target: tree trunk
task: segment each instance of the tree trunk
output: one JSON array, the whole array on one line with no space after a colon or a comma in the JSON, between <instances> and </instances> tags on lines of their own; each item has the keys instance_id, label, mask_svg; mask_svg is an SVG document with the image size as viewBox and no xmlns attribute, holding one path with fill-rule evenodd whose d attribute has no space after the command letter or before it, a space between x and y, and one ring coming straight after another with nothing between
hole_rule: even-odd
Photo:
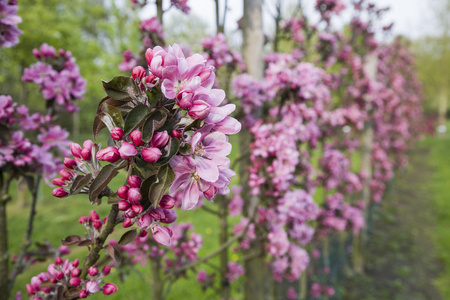
<instances>
[{"instance_id":1,"label":"tree trunk","mask_svg":"<svg viewBox=\"0 0 450 300\"><path fill-rule=\"evenodd\" d=\"M225 300L229 300L231 296L231 288L230 283L227 276L229 259L227 250L220 252L220 268L221 272L220 277L221 283L220 287L221 293L221 298ZM225 244L228 240L228 224L227 220L228 212L228 205L227 201L225 197L221 196L222 197L217 197L219 208L219 245Z\"/></svg>"},{"instance_id":2,"label":"tree trunk","mask_svg":"<svg viewBox=\"0 0 450 300\"><path fill-rule=\"evenodd\" d=\"M155 300L162 300L163 298L163 282L161 278L161 263L160 265L161 257L158 257L150 259L152 278L152 299Z\"/></svg>"},{"instance_id":3,"label":"tree trunk","mask_svg":"<svg viewBox=\"0 0 450 300\"><path fill-rule=\"evenodd\" d=\"M8 299L9 295L9 254L8 247L7 224L7 220L6 207L8 196L0 189L0 249L0 294L4 299Z\"/></svg>"}]
</instances>

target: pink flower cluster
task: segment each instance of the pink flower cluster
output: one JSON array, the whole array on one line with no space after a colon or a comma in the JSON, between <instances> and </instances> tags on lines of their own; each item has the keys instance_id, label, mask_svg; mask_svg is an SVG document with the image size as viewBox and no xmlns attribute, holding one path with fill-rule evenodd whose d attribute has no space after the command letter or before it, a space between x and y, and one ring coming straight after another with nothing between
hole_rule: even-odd
<instances>
[{"instance_id":1,"label":"pink flower cluster","mask_svg":"<svg viewBox=\"0 0 450 300\"><path fill-rule=\"evenodd\" d=\"M77 259L72 262L57 257L54 264L48 266L47 272L43 272L32 278L30 284L26 284L26 288L30 299L51 299L61 297L64 293L69 294L79 298L84 298L99 291L106 295L113 295L117 290L117 286L112 283L104 283L102 279L110 273L111 266L107 265L103 268L101 272L94 266L89 268L88 273L88 279L80 279L81 270L78 268L79 260ZM22 299L20 297L15 299Z\"/></svg>"},{"instance_id":2,"label":"pink flower cluster","mask_svg":"<svg viewBox=\"0 0 450 300\"><path fill-rule=\"evenodd\" d=\"M171 5L175 6L175 7L183 12L183 13L188 14L190 12L190 8L187 3L189 1L187 0L171 0Z\"/></svg>"},{"instance_id":3,"label":"pink flower cluster","mask_svg":"<svg viewBox=\"0 0 450 300\"><path fill-rule=\"evenodd\" d=\"M61 163L57 155L67 155L69 142L67 140L69 133L57 125L50 125L51 117L48 115L45 116L37 113L29 114L28 108L23 105L19 106L14 102L10 96L0 95L0 123L10 130L10 139L0 139L0 167L5 168L10 167L22 169L21 173L32 172L36 172L41 173L47 183L55 176L57 170L61 168ZM37 138L34 140L29 140L33 137Z\"/></svg>"},{"instance_id":4,"label":"pink flower cluster","mask_svg":"<svg viewBox=\"0 0 450 300\"><path fill-rule=\"evenodd\" d=\"M333 296L335 293L335 291L333 287L329 286L321 285L318 283L313 283L311 286L311 292L310 290L311 297L315 298L319 298L320 297L323 295Z\"/></svg>"},{"instance_id":5,"label":"pink flower cluster","mask_svg":"<svg viewBox=\"0 0 450 300\"><path fill-rule=\"evenodd\" d=\"M204 55L208 62L208 64L214 66L215 68L219 68L226 65L233 65L240 68L241 70L245 70L245 64L242 57L239 52L235 50L231 50L229 46L223 33L218 33L217 35L209 37L203 38L201 42L203 48L206 53Z\"/></svg>"},{"instance_id":6,"label":"pink flower cluster","mask_svg":"<svg viewBox=\"0 0 450 300\"><path fill-rule=\"evenodd\" d=\"M22 80L26 82L33 82L39 85L45 99L49 101L54 101L69 112L75 112L79 108L71 101L82 99L86 91L86 81L80 74L78 65L75 63L75 59L72 55L70 51L66 51L62 49L56 51L55 48L44 43L37 49L33 49L33 55L40 61L25 69Z\"/></svg>"},{"instance_id":7,"label":"pink flower cluster","mask_svg":"<svg viewBox=\"0 0 450 300\"><path fill-rule=\"evenodd\" d=\"M18 29L17 25L22 22L21 16L17 16L18 7L16 0L0 0L0 48L3 47L9 48L15 46L19 41L18 36L24 32Z\"/></svg>"}]
</instances>

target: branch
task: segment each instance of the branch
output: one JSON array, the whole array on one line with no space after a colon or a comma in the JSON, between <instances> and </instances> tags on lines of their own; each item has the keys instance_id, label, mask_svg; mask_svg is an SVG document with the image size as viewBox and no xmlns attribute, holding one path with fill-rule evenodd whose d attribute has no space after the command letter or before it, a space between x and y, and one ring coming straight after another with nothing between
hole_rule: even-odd
<instances>
[{"instance_id":1,"label":"branch","mask_svg":"<svg viewBox=\"0 0 450 300\"><path fill-rule=\"evenodd\" d=\"M90 253L86 256L80 277L82 279L86 278L89 267L93 266L98 260L100 256L99 253L103 248L103 245L114 227L115 227L116 223L117 216L119 212L118 205L114 204L111 209L105 226L102 230L91 249Z\"/></svg>"},{"instance_id":2,"label":"branch","mask_svg":"<svg viewBox=\"0 0 450 300\"><path fill-rule=\"evenodd\" d=\"M9 292L13 291L12 290L17 276L25 270L25 264L24 259L27 254L29 254L27 250L31 245L31 236L33 228L34 218L36 214L36 206L38 194L40 183L42 177L40 174L36 176L36 181L33 188L32 193L32 202L29 217L28 224L23 243L22 244L17 263L12 271L11 277L9 283Z\"/></svg>"},{"instance_id":3,"label":"branch","mask_svg":"<svg viewBox=\"0 0 450 300\"><path fill-rule=\"evenodd\" d=\"M220 216L218 215L220 215L219 212L213 209L203 206L201 206L202 209L212 214Z\"/></svg>"}]
</instances>

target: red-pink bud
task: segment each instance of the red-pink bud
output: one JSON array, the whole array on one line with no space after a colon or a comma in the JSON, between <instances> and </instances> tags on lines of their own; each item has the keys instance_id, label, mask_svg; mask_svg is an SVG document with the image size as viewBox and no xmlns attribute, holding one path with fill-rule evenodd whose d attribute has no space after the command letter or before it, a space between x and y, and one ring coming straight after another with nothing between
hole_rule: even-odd
<instances>
[{"instance_id":1,"label":"red-pink bud","mask_svg":"<svg viewBox=\"0 0 450 300\"><path fill-rule=\"evenodd\" d=\"M58 282L59 281L55 278L51 278L50 281L50 282L54 284Z\"/></svg>"},{"instance_id":2,"label":"red-pink bud","mask_svg":"<svg viewBox=\"0 0 450 300\"><path fill-rule=\"evenodd\" d=\"M141 186L142 180L139 176L135 175L130 175L128 178L127 182L130 187L133 188L139 188Z\"/></svg>"},{"instance_id":3,"label":"red-pink bud","mask_svg":"<svg viewBox=\"0 0 450 300\"><path fill-rule=\"evenodd\" d=\"M118 289L117 286L112 283L106 283L103 287L103 291L102 289L103 294L107 295L111 295L115 293Z\"/></svg>"},{"instance_id":4,"label":"red-pink bud","mask_svg":"<svg viewBox=\"0 0 450 300\"><path fill-rule=\"evenodd\" d=\"M151 64L151 62L153 58L153 50L149 48L148 48L145 53L145 56L148 66L152 65Z\"/></svg>"},{"instance_id":5,"label":"red-pink bud","mask_svg":"<svg viewBox=\"0 0 450 300\"><path fill-rule=\"evenodd\" d=\"M160 149L159 148L151 147L149 148L144 148L142 151L142 156L144 160L148 162L153 163L157 162L160 157L161 157L162 153Z\"/></svg>"},{"instance_id":6,"label":"red-pink bud","mask_svg":"<svg viewBox=\"0 0 450 300\"><path fill-rule=\"evenodd\" d=\"M64 166L68 169L72 169L77 165L76 161L70 158L64 158Z\"/></svg>"},{"instance_id":7,"label":"red-pink bud","mask_svg":"<svg viewBox=\"0 0 450 300\"><path fill-rule=\"evenodd\" d=\"M138 215L142 213L143 211L143 206L138 204L135 204L131 206L131 209Z\"/></svg>"},{"instance_id":8,"label":"red-pink bud","mask_svg":"<svg viewBox=\"0 0 450 300\"><path fill-rule=\"evenodd\" d=\"M174 207L175 203L175 199L172 196L168 195L164 195L161 199L159 203L159 206L166 209L170 209Z\"/></svg>"},{"instance_id":9,"label":"red-pink bud","mask_svg":"<svg viewBox=\"0 0 450 300\"><path fill-rule=\"evenodd\" d=\"M40 59L41 56L39 50L37 49L33 49L32 52L33 56L37 59Z\"/></svg>"},{"instance_id":10,"label":"red-pink bud","mask_svg":"<svg viewBox=\"0 0 450 300\"><path fill-rule=\"evenodd\" d=\"M141 79L145 77L146 76L146 72L144 68L141 66L137 66L132 69L132 78L136 80L137 79Z\"/></svg>"},{"instance_id":11,"label":"red-pink bud","mask_svg":"<svg viewBox=\"0 0 450 300\"><path fill-rule=\"evenodd\" d=\"M132 204L137 204L142 200L142 196L140 192L139 188L130 188L128 191L128 201Z\"/></svg>"},{"instance_id":12,"label":"red-pink bud","mask_svg":"<svg viewBox=\"0 0 450 300\"><path fill-rule=\"evenodd\" d=\"M124 211L130 208L130 205L128 201L124 200L120 200L118 203L118 207L120 211Z\"/></svg>"},{"instance_id":13,"label":"red-pink bud","mask_svg":"<svg viewBox=\"0 0 450 300\"><path fill-rule=\"evenodd\" d=\"M69 194L68 191L62 188L57 188L53 190L52 193L53 196L60 198L67 196Z\"/></svg>"},{"instance_id":14,"label":"red-pink bud","mask_svg":"<svg viewBox=\"0 0 450 300\"><path fill-rule=\"evenodd\" d=\"M172 129L171 136L178 139L181 139L181 133L177 130L174 129L173 131Z\"/></svg>"},{"instance_id":15,"label":"red-pink bud","mask_svg":"<svg viewBox=\"0 0 450 300\"><path fill-rule=\"evenodd\" d=\"M164 213L165 217L163 218L161 218L160 222L168 224L175 222L177 218L177 215L175 211L173 210L168 210L164 209Z\"/></svg>"},{"instance_id":16,"label":"red-pink bud","mask_svg":"<svg viewBox=\"0 0 450 300\"><path fill-rule=\"evenodd\" d=\"M105 265L102 270L102 273L105 277L106 276L110 273L111 269L111 266L109 265Z\"/></svg>"},{"instance_id":17,"label":"red-pink bud","mask_svg":"<svg viewBox=\"0 0 450 300\"><path fill-rule=\"evenodd\" d=\"M85 160L90 160L91 158L91 150L85 149L84 148L81 152L81 157Z\"/></svg>"},{"instance_id":18,"label":"red-pink bud","mask_svg":"<svg viewBox=\"0 0 450 300\"><path fill-rule=\"evenodd\" d=\"M210 111L210 105L204 101L200 100L196 100L193 102L193 106L189 109L188 113L192 118L197 119L204 119L209 115Z\"/></svg>"},{"instance_id":19,"label":"red-pink bud","mask_svg":"<svg viewBox=\"0 0 450 300\"><path fill-rule=\"evenodd\" d=\"M128 197L128 193L129 187L127 186L122 186L118 188L117 193L119 197L126 200Z\"/></svg>"},{"instance_id":20,"label":"red-pink bud","mask_svg":"<svg viewBox=\"0 0 450 300\"><path fill-rule=\"evenodd\" d=\"M63 180L70 180L72 177L73 175L74 174L64 169L59 172L59 173L61 176Z\"/></svg>"},{"instance_id":21,"label":"red-pink bud","mask_svg":"<svg viewBox=\"0 0 450 300\"><path fill-rule=\"evenodd\" d=\"M68 184L63 180L65 179L59 178L54 178L52 181L52 182L54 185L62 187L62 186L66 186Z\"/></svg>"},{"instance_id":22,"label":"red-pink bud","mask_svg":"<svg viewBox=\"0 0 450 300\"><path fill-rule=\"evenodd\" d=\"M155 78L156 79L157 78L154 74L153 75L150 71L149 74L145 79L145 82L148 84L155 84L156 82Z\"/></svg>"},{"instance_id":23,"label":"red-pink bud","mask_svg":"<svg viewBox=\"0 0 450 300\"><path fill-rule=\"evenodd\" d=\"M116 162L118 159L119 161L120 155L118 149L114 147L107 147L107 148L99 150L96 155L97 159L102 160L100 161Z\"/></svg>"},{"instance_id":24,"label":"red-pink bud","mask_svg":"<svg viewBox=\"0 0 450 300\"><path fill-rule=\"evenodd\" d=\"M94 276L98 275L98 269L96 267L92 266L88 269L88 273L90 276Z\"/></svg>"},{"instance_id":25,"label":"red-pink bud","mask_svg":"<svg viewBox=\"0 0 450 300\"><path fill-rule=\"evenodd\" d=\"M213 198L216 194L217 194L218 190L217 188L211 185L207 190L203 192L205 197L209 199Z\"/></svg>"},{"instance_id":26,"label":"red-pink bud","mask_svg":"<svg viewBox=\"0 0 450 300\"><path fill-rule=\"evenodd\" d=\"M60 257L56 257L55 260L55 265L60 265L64 262L63 261Z\"/></svg>"},{"instance_id":27,"label":"red-pink bud","mask_svg":"<svg viewBox=\"0 0 450 300\"><path fill-rule=\"evenodd\" d=\"M79 293L79 298L87 298L88 294L88 291L86 290L81 290Z\"/></svg>"},{"instance_id":28,"label":"red-pink bud","mask_svg":"<svg viewBox=\"0 0 450 300\"><path fill-rule=\"evenodd\" d=\"M54 275L57 280L60 280L64 278L64 273L61 271L59 270L55 272L55 275Z\"/></svg>"},{"instance_id":29,"label":"red-pink bud","mask_svg":"<svg viewBox=\"0 0 450 300\"><path fill-rule=\"evenodd\" d=\"M90 217L92 221L97 220L99 220L100 219L98 213L96 211L92 210L91 209L90 216Z\"/></svg>"},{"instance_id":30,"label":"red-pink bud","mask_svg":"<svg viewBox=\"0 0 450 300\"><path fill-rule=\"evenodd\" d=\"M119 155L120 153L121 158L125 160L136 155L137 153L135 146L129 143L124 141L122 144L122 145L119 150Z\"/></svg>"},{"instance_id":31,"label":"red-pink bud","mask_svg":"<svg viewBox=\"0 0 450 300\"><path fill-rule=\"evenodd\" d=\"M89 153L92 149L94 144L91 140L85 140L83 143L83 149L85 149L89 151Z\"/></svg>"},{"instance_id":32,"label":"red-pink bud","mask_svg":"<svg viewBox=\"0 0 450 300\"><path fill-rule=\"evenodd\" d=\"M122 228L127 228L133 225L133 220L129 218L126 218L123 222L122 226L124 227Z\"/></svg>"},{"instance_id":33,"label":"red-pink bud","mask_svg":"<svg viewBox=\"0 0 450 300\"><path fill-rule=\"evenodd\" d=\"M81 280L79 277L72 277L69 282L71 284L69 285L75 286L75 287L80 285L82 281Z\"/></svg>"},{"instance_id":34,"label":"red-pink bud","mask_svg":"<svg viewBox=\"0 0 450 300\"><path fill-rule=\"evenodd\" d=\"M82 149L80 145L76 143L71 143L70 145L70 149L73 155L78 158L81 158L81 153Z\"/></svg>"},{"instance_id":35,"label":"red-pink bud","mask_svg":"<svg viewBox=\"0 0 450 300\"><path fill-rule=\"evenodd\" d=\"M111 138L115 140L122 140L124 133L123 129L119 127L115 127L111 132Z\"/></svg>"},{"instance_id":36,"label":"red-pink bud","mask_svg":"<svg viewBox=\"0 0 450 300\"><path fill-rule=\"evenodd\" d=\"M151 228L153 237L156 242L162 245L169 245L170 243L170 238L171 238L173 234L171 230L168 228L157 224Z\"/></svg>"},{"instance_id":37,"label":"red-pink bud","mask_svg":"<svg viewBox=\"0 0 450 300\"><path fill-rule=\"evenodd\" d=\"M80 225L81 224L89 223L89 218L85 216L81 216L78 221L79 221Z\"/></svg>"},{"instance_id":38,"label":"red-pink bud","mask_svg":"<svg viewBox=\"0 0 450 300\"><path fill-rule=\"evenodd\" d=\"M145 214L138 219L138 223L139 227L146 229L147 228L152 224L153 220L150 214Z\"/></svg>"},{"instance_id":39,"label":"red-pink bud","mask_svg":"<svg viewBox=\"0 0 450 300\"><path fill-rule=\"evenodd\" d=\"M139 237L144 238L146 235L147 237L148 232L146 230L142 229L141 229L139 233Z\"/></svg>"},{"instance_id":40,"label":"red-pink bud","mask_svg":"<svg viewBox=\"0 0 450 300\"><path fill-rule=\"evenodd\" d=\"M143 145L142 136L142 132L138 130L135 130L130 133L130 138L134 145L139 146Z\"/></svg>"},{"instance_id":41,"label":"red-pink bud","mask_svg":"<svg viewBox=\"0 0 450 300\"><path fill-rule=\"evenodd\" d=\"M71 273L72 277L77 277L81 274L81 270L77 267L75 267L72 271Z\"/></svg>"},{"instance_id":42,"label":"red-pink bud","mask_svg":"<svg viewBox=\"0 0 450 300\"><path fill-rule=\"evenodd\" d=\"M99 220L94 220L93 223L94 228L98 230L102 227L102 222Z\"/></svg>"},{"instance_id":43,"label":"red-pink bud","mask_svg":"<svg viewBox=\"0 0 450 300\"><path fill-rule=\"evenodd\" d=\"M79 263L79 259L78 258L76 259L72 262L72 266L75 268L78 267Z\"/></svg>"},{"instance_id":44,"label":"red-pink bud","mask_svg":"<svg viewBox=\"0 0 450 300\"><path fill-rule=\"evenodd\" d=\"M170 137L169 136L166 130L161 132L155 132L150 142L150 145L153 147L164 147L168 142Z\"/></svg>"},{"instance_id":45,"label":"red-pink bud","mask_svg":"<svg viewBox=\"0 0 450 300\"><path fill-rule=\"evenodd\" d=\"M133 218L137 215L136 214L131 208L129 209L124 212L124 216L127 218Z\"/></svg>"}]
</instances>

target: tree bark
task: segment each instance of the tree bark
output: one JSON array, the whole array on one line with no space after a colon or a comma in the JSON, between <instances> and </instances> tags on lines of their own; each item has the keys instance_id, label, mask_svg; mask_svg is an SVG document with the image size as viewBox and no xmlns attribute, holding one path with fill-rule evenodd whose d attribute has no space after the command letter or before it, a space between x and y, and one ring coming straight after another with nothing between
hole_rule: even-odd
<instances>
[{"instance_id":1,"label":"tree bark","mask_svg":"<svg viewBox=\"0 0 450 300\"><path fill-rule=\"evenodd\" d=\"M228 224L227 220L228 212L228 205L227 201L225 197L221 196L222 197L217 197L219 208L219 245L222 245L228 242ZM229 259L227 250L220 252L220 268L221 272L220 276L221 284L220 286L222 299L229 300L231 296L231 288L230 283L227 276Z\"/></svg>"},{"instance_id":2,"label":"tree bark","mask_svg":"<svg viewBox=\"0 0 450 300\"><path fill-rule=\"evenodd\" d=\"M4 296L6 300L9 298L9 258L8 243L7 226L7 222L6 205L9 200L8 189L9 182L5 182L3 176L3 172L0 172L0 295Z\"/></svg>"},{"instance_id":3,"label":"tree bark","mask_svg":"<svg viewBox=\"0 0 450 300\"><path fill-rule=\"evenodd\" d=\"M163 25L163 16L164 12L163 7L163 0L156 0L156 3L157 17L160 24Z\"/></svg>"},{"instance_id":4,"label":"tree bark","mask_svg":"<svg viewBox=\"0 0 450 300\"><path fill-rule=\"evenodd\" d=\"M163 282L161 276L161 262L160 264L161 258L158 257L150 259L152 278L152 299L155 300L162 300L163 298Z\"/></svg>"}]
</instances>

